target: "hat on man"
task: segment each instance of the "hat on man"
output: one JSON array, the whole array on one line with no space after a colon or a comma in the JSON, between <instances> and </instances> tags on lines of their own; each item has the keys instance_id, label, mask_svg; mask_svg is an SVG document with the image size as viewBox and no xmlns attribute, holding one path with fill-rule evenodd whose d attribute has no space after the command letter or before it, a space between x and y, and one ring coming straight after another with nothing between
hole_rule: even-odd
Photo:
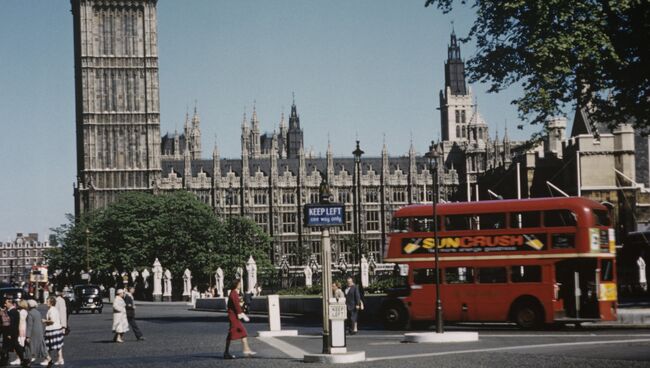
<instances>
[{"instance_id":1,"label":"hat on man","mask_svg":"<svg viewBox=\"0 0 650 368\"><path fill-rule=\"evenodd\" d=\"M31 299L27 301L29 307L31 308L35 308L39 305L38 304L35 299Z\"/></svg>"}]
</instances>

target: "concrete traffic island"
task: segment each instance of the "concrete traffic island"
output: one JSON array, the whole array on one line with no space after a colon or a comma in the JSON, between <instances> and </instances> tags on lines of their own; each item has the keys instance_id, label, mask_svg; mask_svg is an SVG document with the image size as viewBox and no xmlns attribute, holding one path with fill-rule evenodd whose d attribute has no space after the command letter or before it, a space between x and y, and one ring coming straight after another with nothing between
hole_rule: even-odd
<instances>
[{"instance_id":1,"label":"concrete traffic island","mask_svg":"<svg viewBox=\"0 0 650 368\"><path fill-rule=\"evenodd\" d=\"M343 364L350 363L362 362L366 360L366 356L364 351L360 351L356 352L335 353L329 354L306 354L303 358L303 362L310 363L339 364Z\"/></svg>"},{"instance_id":2,"label":"concrete traffic island","mask_svg":"<svg viewBox=\"0 0 650 368\"><path fill-rule=\"evenodd\" d=\"M416 332L414 333L405 333L403 342L410 343L445 343L468 342L479 341L479 336L478 332L445 332L441 333L431 332Z\"/></svg>"}]
</instances>

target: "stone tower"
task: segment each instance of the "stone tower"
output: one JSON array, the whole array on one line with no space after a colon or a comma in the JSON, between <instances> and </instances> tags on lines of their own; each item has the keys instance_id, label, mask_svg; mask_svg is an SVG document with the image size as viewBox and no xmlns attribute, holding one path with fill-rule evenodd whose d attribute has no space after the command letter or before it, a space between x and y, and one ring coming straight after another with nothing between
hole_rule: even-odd
<instances>
[{"instance_id":1,"label":"stone tower","mask_svg":"<svg viewBox=\"0 0 650 368\"><path fill-rule=\"evenodd\" d=\"M300 150L303 148L303 132L300 126L300 121L295 102L294 100L291 107L291 111L289 119L289 125L287 133L287 143L286 141L287 157L290 158L298 158Z\"/></svg>"},{"instance_id":2,"label":"stone tower","mask_svg":"<svg viewBox=\"0 0 650 368\"><path fill-rule=\"evenodd\" d=\"M146 191L153 190L155 181L161 173L159 94L156 6L157 0L71 0L73 19L76 105L77 183L75 190L75 211L77 215L93 209L100 208L115 200L119 194L131 190Z\"/></svg>"},{"instance_id":3,"label":"stone tower","mask_svg":"<svg viewBox=\"0 0 650 368\"><path fill-rule=\"evenodd\" d=\"M460 55L460 48L457 41L455 33L452 31L450 43L448 47L448 58L445 64L445 89L440 91L441 128L443 141L462 141L469 140L470 132L470 128L469 124L472 116L472 107L473 103L471 90L467 86L465 78L464 63Z\"/></svg>"}]
</instances>

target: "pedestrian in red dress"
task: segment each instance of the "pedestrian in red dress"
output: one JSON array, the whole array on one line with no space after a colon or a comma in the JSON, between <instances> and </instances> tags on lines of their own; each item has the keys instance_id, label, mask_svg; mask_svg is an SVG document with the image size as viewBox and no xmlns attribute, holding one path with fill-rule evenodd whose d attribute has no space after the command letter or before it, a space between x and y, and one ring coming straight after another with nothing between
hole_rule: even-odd
<instances>
[{"instance_id":1,"label":"pedestrian in red dress","mask_svg":"<svg viewBox=\"0 0 650 368\"><path fill-rule=\"evenodd\" d=\"M245 328L240 320L249 321L249 318L242 311L240 303L239 289L241 280L237 279L232 283L227 305L228 318L230 324L224 354L224 359L233 359L236 357L229 352L231 341L241 339L243 347L243 355L249 357L257 353L251 350L247 340L247 333Z\"/></svg>"}]
</instances>

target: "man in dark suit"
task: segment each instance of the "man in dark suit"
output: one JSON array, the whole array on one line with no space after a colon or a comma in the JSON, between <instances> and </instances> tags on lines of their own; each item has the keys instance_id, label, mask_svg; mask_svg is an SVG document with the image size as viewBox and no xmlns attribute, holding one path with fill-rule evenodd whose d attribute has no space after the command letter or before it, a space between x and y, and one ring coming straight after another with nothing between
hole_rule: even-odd
<instances>
[{"instance_id":1,"label":"man in dark suit","mask_svg":"<svg viewBox=\"0 0 650 368\"><path fill-rule=\"evenodd\" d=\"M138 341L141 341L145 339L137 324L135 320L135 306L133 296L134 290L135 292L133 285L127 288L124 296L124 300L126 305L126 310L127 318L128 322L134 333Z\"/></svg>"},{"instance_id":2,"label":"man in dark suit","mask_svg":"<svg viewBox=\"0 0 650 368\"><path fill-rule=\"evenodd\" d=\"M361 297L359 291L357 287L354 283L353 279L350 275L347 279L347 287L345 290L345 294L347 310L348 320L347 319L349 332L352 336L358 332L357 327L357 323L358 313L362 308L362 302Z\"/></svg>"},{"instance_id":3,"label":"man in dark suit","mask_svg":"<svg viewBox=\"0 0 650 368\"><path fill-rule=\"evenodd\" d=\"M15 351L22 366L27 366L28 362L24 357L24 348L18 342L20 315L14 304L12 299L6 298L4 305L4 309L2 312L2 329L3 335L0 365L8 365L9 352L16 350Z\"/></svg>"}]
</instances>

